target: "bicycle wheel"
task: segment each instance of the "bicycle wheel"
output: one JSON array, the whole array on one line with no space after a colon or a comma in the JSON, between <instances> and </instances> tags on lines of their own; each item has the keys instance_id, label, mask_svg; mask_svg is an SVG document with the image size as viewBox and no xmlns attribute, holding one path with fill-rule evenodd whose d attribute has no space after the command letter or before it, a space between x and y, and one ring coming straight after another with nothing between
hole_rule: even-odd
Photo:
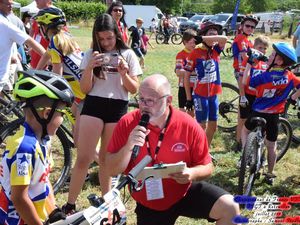
<instances>
[{"instance_id":1,"label":"bicycle wheel","mask_svg":"<svg viewBox=\"0 0 300 225\"><path fill-rule=\"evenodd\" d=\"M66 136L61 127L59 127L55 135L51 139L51 148L50 148L52 160L51 172L49 177L50 181L53 186L54 192L56 194L64 184L67 177L71 168L71 155L70 150L69 143ZM20 128L20 127L24 122L24 117L23 117L9 123L2 127L0 131L0 136L1 152L5 151L5 144L6 138L15 134Z\"/></svg>"},{"instance_id":2,"label":"bicycle wheel","mask_svg":"<svg viewBox=\"0 0 300 225\"><path fill-rule=\"evenodd\" d=\"M238 108L239 104L239 91L237 87L229 83L222 82L222 94L218 96L219 101L218 120L218 128L223 131L230 132L235 130L237 125Z\"/></svg>"},{"instance_id":3,"label":"bicycle wheel","mask_svg":"<svg viewBox=\"0 0 300 225\"><path fill-rule=\"evenodd\" d=\"M276 161L278 162L286 153L291 143L292 139L292 132L293 132L291 124L284 118L280 117L279 119L278 128L277 146L277 150L276 150L277 157Z\"/></svg>"},{"instance_id":4,"label":"bicycle wheel","mask_svg":"<svg viewBox=\"0 0 300 225\"><path fill-rule=\"evenodd\" d=\"M19 118L23 117L23 113L21 109L19 108L19 104L16 102L12 101L10 102L4 99L0 98L0 128L4 126L10 122Z\"/></svg>"},{"instance_id":5,"label":"bicycle wheel","mask_svg":"<svg viewBox=\"0 0 300 225\"><path fill-rule=\"evenodd\" d=\"M156 38L156 43L159 44L163 44L165 41L165 35L162 33L157 33Z\"/></svg>"},{"instance_id":6,"label":"bicycle wheel","mask_svg":"<svg viewBox=\"0 0 300 225\"><path fill-rule=\"evenodd\" d=\"M254 184L255 178L256 166L258 161L257 156L258 147L259 147L257 138L256 136L256 132L250 132L248 136L246 144L242 154L240 172L239 170L238 189L238 194L243 195L251 195L251 192Z\"/></svg>"},{"instance_id":7,"label":"bicycle wheel","mask_svg":"<svg viewBox=\"0 0 300 225\"><path fill-rule=\"evenodd\" d=\"M283 115L282 116L287 119L292 127L293 135L292 134L292 139L295 143L300 144L300 118L298 117L299 113L299 110L298 110L296 105L294 105L289 102L287 102L285 106L285 110ZM299 101L298 99L297 101Z\"/></svg>"},{"instance_id":8,"label":"bicycle wheel","mask_svg":"<svg viewBox=\"0 0 300 225\"><path fill-rule=\"evenodd\" d=\"M179 33L174 33L171 37L171 42L175 45L180 45L182 42L182 35Z\"/></svg>"},{"instance_id":9,"label":"bicycle wheel","mask_svg":"<svg viewBox=\"0 0 300 225\"><path fill-rule=\"evenodd\" d=\"M231 58L233 57L232 46L232 42L231 40L226 42L228 43L226 44L224 50L223 48L222 53L225 57L229 57Z\"/></svg>"}]
</instances>

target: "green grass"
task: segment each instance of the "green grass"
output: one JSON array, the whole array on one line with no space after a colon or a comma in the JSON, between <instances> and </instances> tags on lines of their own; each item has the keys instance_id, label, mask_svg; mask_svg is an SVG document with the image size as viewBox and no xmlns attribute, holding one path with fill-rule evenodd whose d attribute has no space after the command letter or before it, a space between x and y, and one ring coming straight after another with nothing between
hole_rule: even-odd
<instances>
[{"instance_id":1,"label":"green grass","mask_svg":"<svg viewBox=\"0 0 300 225\"><path fill-rule=\"evenodd\" d=\"M235 141L235 136L234 132L225 132L217 131L212 143L211 152L217 160L213 175L208 181L222 187L234 195L237 193L237 178L238 172L236 164L239 158L239 154L233 152ZM257 196L271 195L286 196L300 194L300 163L299 165L300 153L299 146L292 145L291 148L281 161L276 165L275 172L277 175L276 183L271 187L262 182L262 178L256 182L253 194ZM174 71L176 53L181 50L183 46L165 45L156 45L153 38L151 43L155 48L148 51L145 61L146 68L142 77L143 78L151 74L157 73L164 74L170 80L172 87L172 92L174 97L173 105L177 107L177 78ZM78 199L77 204L79 210L83 209L89 206L86 196L92 193L101 194L97 178L97 172L98 168L94 168L91 172L92 178L90 182L86 182ZM89 47L91 39L91 28L86 29L71 29L71 32L75 37L82 49L85 50ZM232 66L232 59L224 58L221 59L221 77L223 81L235 83ZM126 204L128 212L128 224L135 224L135 216L134 212L135 204L131 198ZM199 224L203 225L210 224L203 220L195 220L182 217L178 219L176 224L189 224L194 225ZM66 201L69 189L65 188L62 192L56 195L58 205L63 205ZM290 212L291 215L299 215L300 208L298 203ZM275 37L276 41L278 41L279 37ZM284 40L290 43L291 40Z\"/></svg>"}]
</instances>

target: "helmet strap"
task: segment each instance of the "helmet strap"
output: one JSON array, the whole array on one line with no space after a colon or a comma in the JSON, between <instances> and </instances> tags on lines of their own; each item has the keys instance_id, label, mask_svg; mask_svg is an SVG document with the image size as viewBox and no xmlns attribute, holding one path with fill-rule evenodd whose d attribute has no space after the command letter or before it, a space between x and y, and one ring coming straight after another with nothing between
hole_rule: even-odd
<instances>
[{"instance_id":1,"label":"helmet strap","mask_svg":"<svg viewBox=\"0 0 300 225\"><path fill-rule=\"evenodd\" d=\"M276 64L277 65L275 62L275 59L277 55L277 54L276 52L272 62L267 69L268 73L272 67L273 68Z\"/></svg>"},{"instance_id":2,"label":"helmet strap","mask_svg":"<svg viewBox=\"0 0 300 225\"><path fill-rule=\"evenodd\" d=\"M32 103L33 102L30 102L27 104L30 108L33 114L37 121L41 124L42 128L42 139L46 137L48 135L47 126L52 119L53 116L58 105L59 101L55 100L52 105L51 110L47 118L48 119L41 118L37 112L37 111L34 107Z\"/></svg>"}]
</instances>

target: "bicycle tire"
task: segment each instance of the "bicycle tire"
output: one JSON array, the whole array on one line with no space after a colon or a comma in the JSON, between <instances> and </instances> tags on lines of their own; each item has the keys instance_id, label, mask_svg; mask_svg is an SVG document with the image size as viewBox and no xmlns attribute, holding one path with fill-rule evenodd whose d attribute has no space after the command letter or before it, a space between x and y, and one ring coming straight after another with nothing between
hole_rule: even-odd
<instances>
[{"instance_id":1,"label":"bicycle tire","mask_svg":"<svg viewBox=\"0 0 300 225\"><path fill-rule=\"evenodd\" d=\"M16 101L14 105L13 102L10 102L2 98L0 98L0 128L4 126L10 122L17 119L23 117L23 113L21 109L19 108L18 107L17 103Z\"/></svg>"},{"instance_id":2,"label":"bicycle tire","mask_svg":"<svg viewBox=\"0 0 300 225\"><path fill-rule=\"evenodd\" d=\"M231 132L235 130L237 126L237 121L239 102L239 89L234 85L229 83L223 82L222 83L222 94L218 96L219 103L218 110L218 128L223 131L227 132Z\"/></svg>"},{"instance_id":3,"label":"bicycle tire","mask_svg":"<svg viewBox=\"0 0 300 225\"><path fill-rule=\"evenodd\" d=\"M179 33L174 33L171 37L171 42L175 45L180 45L182 42L182 35Z\"/></svg>"},{"instance_id":4,"label":"bicycle tire","mask_svg":"<svg viewBox=\"0 0 300 225\"><path fill-rule=\"evenodd\" d=\"M251 193L254 183L255 180L256 166L258 162L257 156L258 146L259 148L256 132L250 132L247 139L245 147L243 150L240 169L239 173L238 186L238 193L241 195L251 195Z\"/></svg>"},{"instance_id":5,"label":"bicycle tire","mask_svg":"<svg viewBox=\"0 0 300 225\"><path fill-rule=\"evenodd\" d=\"M278 129L277 146L276 151L277 159L276 157L276 162L283 158L284 154L285 155L289 148L292 140L292 134L293 132L291 124L289 123L287 119L281 117L279 118Z\"/></svg>"},{"instance_id":6,"label":"bicycle tire","mask_svg":"<svg viewBox=\"0 0 300 225\"><path fill-rule=\"evenodd\" d=\"M292 137L292 141L296 143L296 144L300 144L300 120L298 116L299 110L298 110L296 105L290 104L292 103L288 101L285 106L285 108L284 112L282 116L287 119L292 127L293 134ZM293 91L292 94L294 93Z\"/></svg>"},{"instance_id":7,"label":"bicycle tire","mask_svg":"<svg viewBox=\"0 0 300 225\"><path fill-rule=\"evenodd\" d=\"M70 149L69 142L66 136L61 127L59 127L55 135L51 139L51 152L55 147L55 159L52 154L52 157L56 163L51 169L50 175L49 177L50 181L53 186L54 194L55 194L61 189L65 182L67 178L71 168L71 163L72 161ZM7 124L0 129L0 144L2 144L8 136L13 136L24 122L24 116ZM54 171L59 175L53 177ZM62 162L64 164L58 164ZM63 154L63 161L62 159Z\"/></svg>"},{"instance_id":8,"label":"bicycle tire","mask_svg":"<svg viewBox=\"0 0 300 225\"><path fill-rule=\"evenodd\" d=\"M232 41L230 40L231 41L227 41L227 42L224 49L222 51L223 56L232 58L233 57L232 46ZM226 46L231 45L228 47Z\"/></svg>"},{"instance_id":9,"label":"bicycle tire","mask_svg":"<svg viewBox=\"0 0 300 225\"><path fill-rule=\"evenodd\" d=\"M157 33L156 38L156 43L159 44L163 44L165 41L165 35L162 33Z\"/></svg>"}]
</instances>

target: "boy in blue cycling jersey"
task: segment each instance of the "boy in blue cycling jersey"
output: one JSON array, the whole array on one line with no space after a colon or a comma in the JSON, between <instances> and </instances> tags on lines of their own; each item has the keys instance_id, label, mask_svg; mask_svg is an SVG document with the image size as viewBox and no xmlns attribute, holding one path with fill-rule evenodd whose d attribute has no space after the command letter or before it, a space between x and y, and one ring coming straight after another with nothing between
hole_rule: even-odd
<instances>
[{"instance_id":1,"label":"boy in blue cycling jersey","mask_svg":"<svg viewBox=\"0 0 300 225\"><path fill-rule=\"evenodd\" d=\"M273 45L273 51L268 61L269 68L264 72L256 76L251 77L249 87L255 89L256 93L256 98L252 106L253 111L250 116L246 121L242 131L242 144L244 149L249 132L256 126L250 122L252 117L261 117L265 119L267 123L266 126L266 139L265 143L268 151L268 171L265 175L265 179L268 184L272 185L276 176L273 173L274 168L276 161L276 144L278 133L278 126L279 116L284 110L285 104L291 90L297 87L298 91L291 96L293 100L300 96L300 78L298 78L290 71L286 69L287 67L297 63L297 57L294 49L289 45L285 43L277 43Z\"/></svg>"},{"instance_id":2,"label":"boy in blue cycling jersey","mask_svg":"<svg viewBox=\"0 0 300 225\"><path fill-rule=\"evenodd\" d=\"M50 158L50 137L54 135L56 131L63 121L63 114L65 106L71 106L74 100L74 96L72 91L66 80L55 74L46 71L30 70L32 71L19 72L19 79L15 84L14 95L17 100L24 102L24 106L25 122L16 133L7 140L6 147L0 167L0 182L1 186L0 195L0 224L19 225L27 224L33 225L37 224L41 225L54 222L66 218L60 209L56 207L52 187L48 178L51 167Z\"/></svg>"}]
</instances>

